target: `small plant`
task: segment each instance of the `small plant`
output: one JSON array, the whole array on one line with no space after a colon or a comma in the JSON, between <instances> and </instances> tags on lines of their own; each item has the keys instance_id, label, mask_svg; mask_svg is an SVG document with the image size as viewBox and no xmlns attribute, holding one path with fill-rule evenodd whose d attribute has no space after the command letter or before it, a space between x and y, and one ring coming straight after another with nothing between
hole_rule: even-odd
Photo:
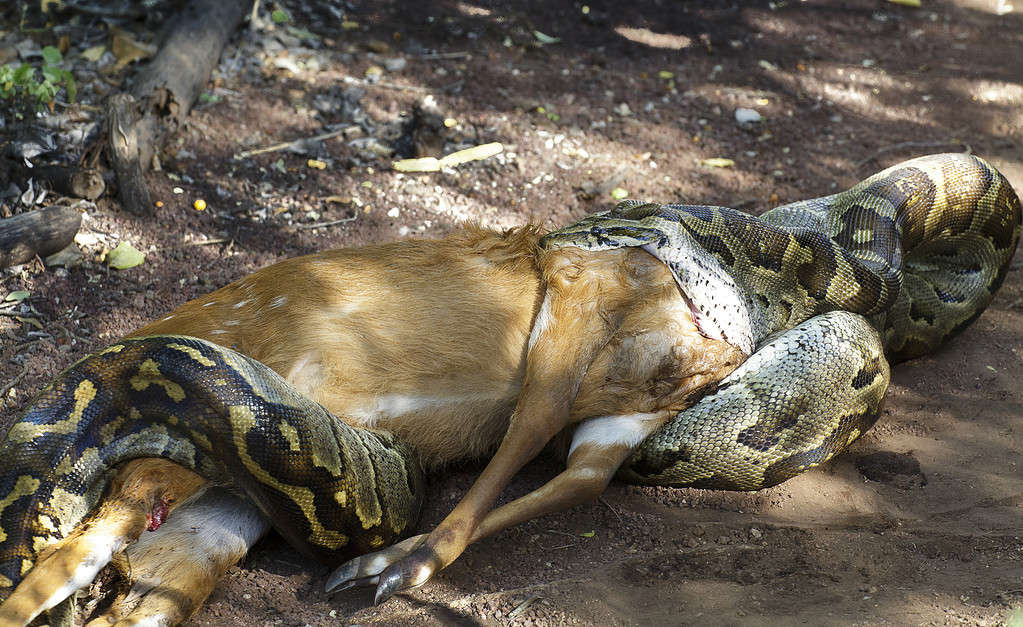
<instances>
[{"instance_id":1,"label":"small plant","mask_svg":"<svg viewBox=\"0 0 1023 627\"><path fill-rule=\"evenodd\" d=\"M53 102L62 86L65 90L69 100L73 103L77 94L76 84L71 73L59 66L63 60L62 55L58 49L52 46L45 46L43 50L42 80L36 79L36 68L26 63L17 68L13 65L0 66L0 100L7 100L20 118L18 110L22 108L30 110L40 111L48 104L52 111Z\"/></svg>"},{"instance_id":2,"label":"small plant","mask_svg":"<svg viewBox=\"0 0 1023 627\"><path fill-rule=\"evenodd\" d=\"M545 115L551 122L557 123L560 119L560 115L551 111L546 107L541 105L536 107L536 111L541 114Z\"/></svg>"}]
</instances>

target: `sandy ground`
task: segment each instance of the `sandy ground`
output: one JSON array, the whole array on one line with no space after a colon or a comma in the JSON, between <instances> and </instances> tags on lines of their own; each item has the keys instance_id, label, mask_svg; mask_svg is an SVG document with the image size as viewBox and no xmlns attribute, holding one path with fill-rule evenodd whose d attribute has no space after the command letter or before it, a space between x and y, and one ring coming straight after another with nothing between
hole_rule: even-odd
<instances>
[{"instance_id":1,"label":"sandy ground","mask_svg":"<svg viewBox=\"0 0 1023 627\"><path fill-rule=\"evenodd\" d=\"M585 14L580 3L378 2L338 18L327 1L308 9L286 2L294 25L319 35L319 49L277 33L247 33L225 57L215 85L220 101L201 106L168 144L161 170L146 179L164 206L151 220L128 216L107 198L88 210L84 264L69 270L45 270L33 263L0 275L0 294L28 289L43 330L0 316L0 382L17 382L0 402L0 427L10 425L28 400L59 368L183 302L280 258L325 248L445 233L467 218L500 227L530 221L556 226L608 205L617 186L635 198L731 205L758 213L780 203L831 193L897 161L928 152L969 149L987 158L1023 191L1023 7L1000 16L997 0L927 1L918 10L875 1L749 3L747 8L721 8L720 2L592 2ZM615 482L599 502L527 523L479 543L426 586L373 608L368 592L324 596L325 567L305 562L278 539L269 538L231 571L190 625L465 624L693 625L718 624L900 625L1000 624L1023 611L1023 426L1023 256L1019 256L992 307L972 327L935 354L897 367L879 424L833 463L768 490L749 494L633 487ZM456 120L443 150L494 140L507 145L502 157L443 173L400 176L356 138L376 138L389 147L423 95L433 93L442 114ZM421 530L438 522L470 485L480 466L470 464L433 478ZM325 124L359 124L356 137L329 140L306 156L282 151L233 162L234 152L324 132ZM122 239L149 253L145 265L119 273L104 269L98 255ZM555 462L542 460L527 467L506 497L524 494L558 472ZM920 471L866 479L876 452L884 462L917 460ZM755 108L765 119L747 130L734 121L736 107ZM358 115L336 104L351 86L360 87ZM731 157L732 168L703 168L702 158ZM379 84L362 84L373 66L384 69ZM352 217L355 221L318 228L295 227ZM534 30L562 41L541 46ZM208 201L204 213L191 208L196 197ZM307 166L313 156L325 161L324 170Z\"/></svg>"}]
</instances>

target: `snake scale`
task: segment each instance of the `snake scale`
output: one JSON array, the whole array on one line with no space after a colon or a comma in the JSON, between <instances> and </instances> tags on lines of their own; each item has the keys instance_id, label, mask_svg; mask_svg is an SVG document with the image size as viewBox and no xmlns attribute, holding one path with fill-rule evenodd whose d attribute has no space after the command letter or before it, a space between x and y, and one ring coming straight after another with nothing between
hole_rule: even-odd
<instances>
[{"instance_id":1,"label":"snake scale","mask_svg":"<svg viewBox=\"0 0 1023 627\"><path fill-rule=\"evenodd\" d=\"M709 394L642 443L620 472L625 479L647 483L752 490L775 484L832 457L876 421L889 378L888 362L923 354L964 328L981 313L1004 278L1020 235L1021 210L1018 197L1000 173L975 156L952 154L923 157L894 166L839 194L780 207L758 218L728 208L627 202L543 237L546 248L572 246L596 250L640 245L670 267L702 333L734 344L752 356ZM111 468L123 459L165 456L214 480L233 483L260 507L292 545L330 561L390 544L414 524L422 496L422 477L407 447L388 433L352 428L302 396L269 368L233 351L192 337L155 336L121 341L74 364L37 396L0 446L6 468L0 477L0 599L6 598L43 549L68 534L99 500Z\"/></svg>"}]
</instances>

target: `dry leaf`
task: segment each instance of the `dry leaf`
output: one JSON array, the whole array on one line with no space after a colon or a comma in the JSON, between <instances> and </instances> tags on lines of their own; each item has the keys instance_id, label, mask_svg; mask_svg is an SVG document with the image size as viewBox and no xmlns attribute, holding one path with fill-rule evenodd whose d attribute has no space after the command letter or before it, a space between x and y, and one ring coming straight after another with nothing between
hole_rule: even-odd
<instances>
[{"instance_id":1,"label":"dry leaf","mask_svg":"<svg viewBox=\"0 0 1023 627\"><path fill-rule=\"evenodd\" d=\"M439 160L433 157L404 159L391 163L394 170L401 172L432 172L440 170Z\"/></svg>"},{"instance_id":2,"label":"dry leaf","mask_svg":"<svg viewBox=\"0 0 1023 627\"><path fill-rule=\"evenodd\" d=\"M111 29L111 48L117 60L115 66L118 70L134 62L153 56L157 51L156 46L142 43L133 38L130 33L116 27Z\"/></svg>"},{"instance_id":3,"label":"dry leaf","mask_svg":"<svg viewBox=\"0 0 1023 627\"><path fill-rule=\"evenodd\" d=\"M438 171L443 168L456 166L471 161L482 160L503 152L503 145L499 141L475 146L449 154L439 159L432 157L399 160L392 163L394 169L401 172L427 172Z\"/></svg>"},{"instance_id":4,"label":"dry leaf","mask_svg":"<svg viewBox=\"0 0 1023 627\"><path fill-rule=\"evenodd\" d=\"M106 50L106 45L97 45L84 50L81 54L82 57L89 61L94 63L99 60Z\"/></svg>"},{"instance_id":5,"label":"dry leaf","mask_svg":"<svg viewBox=\"0 0 1023 627\"><path fill-rule=\"evenodd\" d=\"M452 153L441 158L439 164L441 168L456 166L466 162L485 159L503 152L503 145L499 141L475 146L459 151Z\"/></svg>"},{"instance_id":6,"label":"dry leaf","mask_svg":"<svg viewBox=\"0 0 1023 627\"><path fill-rule=\"evenodd\" d=\"M707 167L715 167L719 168L732 167L736 164L732 159L724 158L710 158L700 161L701 165Z\"/></svg>"},{"instance_id":7,"label":"dry leaf","mask_svg":"<svg viewBox=\"0 0 1023 627\"><path fill-rule=\"evenodd\" d=\"M19 322L33 326L41 332L44 328L38 319L29 317L25 317L15 316L15 317Z\"/></svg>"}]
</instances>

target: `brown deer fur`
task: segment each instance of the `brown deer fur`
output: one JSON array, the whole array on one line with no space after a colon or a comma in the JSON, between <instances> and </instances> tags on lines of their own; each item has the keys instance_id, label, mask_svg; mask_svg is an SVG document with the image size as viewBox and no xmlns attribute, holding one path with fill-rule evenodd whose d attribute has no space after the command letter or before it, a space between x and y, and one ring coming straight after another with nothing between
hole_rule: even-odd
<instances>
[{"instance_id":1,"label":"brown deer fur","mask_svg":"<svg viewBox=\"0 0 1023 627\"><path fill-rule=\"evenodd\" d=\"M701 336L668 268L640 248L590 252L580 249L540 250L538 228L526 227L501 233L470 226L441 240L402 242L320 253L275 263L213 293L184 304L168 316L137 331L134 335L177 334L196 336L238 350L272 367L305 394L348 422L394 431L415 449L427 468L439 468L452 460L494 455L463 501L432 533L349 563L336 585L379 584L378 599L421 583L455 559L470 542L531 517L558 510L599 495L634 445L741 363L747 357L729 344ZM491 511L497 496L513 475L558 433L582 421L606 417L611 428L576 436L566 471L535 492ZM211 590L216 578L202 578L173 612L160 607L136 610L173 621L187 619ZM127 482L107 499L138 503L136 483ZM235 550L220 557L217 574L240 557ZM166 475L186 470L168 464L159 470Z\"/></svg>"}]
</instances>

